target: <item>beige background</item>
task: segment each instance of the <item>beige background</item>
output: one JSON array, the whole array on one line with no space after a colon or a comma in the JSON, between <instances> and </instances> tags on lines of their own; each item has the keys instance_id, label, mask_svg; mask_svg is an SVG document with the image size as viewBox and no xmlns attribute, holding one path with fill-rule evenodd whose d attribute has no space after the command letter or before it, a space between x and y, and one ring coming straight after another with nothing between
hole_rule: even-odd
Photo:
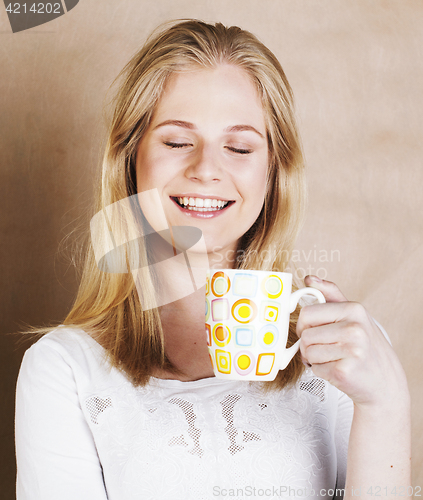
<instances>
[{"instance_id":1,"label":"beige background","mask_svg":"<svg viewBox=\"0 0 423 500\"><path fill-rule=\"evenodd\" d=\"M350 299L362 302L386 328L406 371L413 400L413 486L423 486L423 411L421 394L422 310L423 291L420 283L423 255L422 187L423 77L423 2L419 0L155 0L82 0L68 15L29 31L12 35L3 4L0 8L0 163L1 363L1 431L0 498L14 499L15 470L13 436L14 387L23 351L7 333L17 331L24 322L39 325L64 318L76 289L76 276L68 258L58 253L59 242L73 229L86 221L85 212L91 200L93 175L99 161L103 128L102 108L106 92L113 79L155 26L168 19L191 17L237 25L252 31L277 54L296 93L300 123L308 165L309 193L308 217L298 244L301 257L298 267L336 282ZM72 238L61 246L70 250Z\"/></svg>"}]
</instances>

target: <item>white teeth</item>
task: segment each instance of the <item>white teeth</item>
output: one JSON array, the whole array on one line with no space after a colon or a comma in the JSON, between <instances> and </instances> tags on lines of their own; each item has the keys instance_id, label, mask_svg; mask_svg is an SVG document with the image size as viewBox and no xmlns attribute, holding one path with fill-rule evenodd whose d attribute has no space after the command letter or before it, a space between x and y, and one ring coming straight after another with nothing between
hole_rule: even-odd
<instances>
[{"instance_id":1,"label":"white teeth","mask_svg":"<svg viewBox=\"0 0 423 500\"><path fill-rule=\"evenodd\" d=\"M226 206L230 202L214 199L208 199L188 197L178 197L177 199L180 205L184 206L190 210L199 211L216 211L221 209Z\"/></svg>"}]
</instances>

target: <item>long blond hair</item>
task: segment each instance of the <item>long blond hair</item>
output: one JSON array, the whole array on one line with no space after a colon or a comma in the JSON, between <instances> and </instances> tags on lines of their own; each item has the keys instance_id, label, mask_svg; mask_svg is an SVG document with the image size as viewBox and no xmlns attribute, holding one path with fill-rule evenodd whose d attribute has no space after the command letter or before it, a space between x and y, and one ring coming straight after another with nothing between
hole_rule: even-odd
<instances>
[{"instance_id":1,"label":"long blond hair","mask_svg":"<svg viewBox=\"0 0 423 500\"><path fill-rule=\"evenodd\" d=\"M244 69L255 84L264 109L270 159L267 180L267 192L262 210L257 220L239 242L236 265L240 269L251 269L281 271L286 269L303 216L305 191L303 154L295 120L292 91L282 68L275 56L251 33L234 26L226 27L220 23L213 25L196 20L181 20L163 25L151 35L142 49L133 57L120 74L120 87L113 102L114 108L102 168L102 180L95 207L97 212L114 203L136 194L135 166L137 146L145 133L168 78L174 72L195 68L212 68L221 63L232 64ZM174 373L181 373L168 360L165 353L162 326L158 309L143 310L130 273L106 273L98 268L92 247L88 246L79 290L74 305L63 323L81 328L93 336L106 350L110 363L125 372L135 386L146 384L154 369L166 369ZM280 372L276 380L267 384L267 388L281 388L296 381L304 370L298 353L285 371ZM297 315L291 316L288 346L296 341L295 327ZM152 282L146 274L142 286L147 293L153 294Z\"/></svg>"}]
</instances>

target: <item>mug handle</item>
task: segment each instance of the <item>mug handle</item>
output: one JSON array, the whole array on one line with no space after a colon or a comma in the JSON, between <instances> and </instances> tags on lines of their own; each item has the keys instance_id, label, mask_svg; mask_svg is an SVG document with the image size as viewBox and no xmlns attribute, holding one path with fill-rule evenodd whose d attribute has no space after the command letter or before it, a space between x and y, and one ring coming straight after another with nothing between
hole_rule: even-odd
<instances>
[{"instance_id":1,"label":"mug handle","mask_svg":"<svg viewBox=\"0 0 423 500\"><path fill-rule=\"evenodd\" d=\"M314 288L309 287L305 287L294 292L290 295L289 310L290 314L296 309L298 302L302 296L307 295L311 295L316 297L319 303L325 303L326 301L324 295L318 290ZM283 354L279 370L285 369L288 364L292 359L299 349L300 345L300 338L296 343L289 348L285 350L284 354Z\"/></svg>"}]
</instances>

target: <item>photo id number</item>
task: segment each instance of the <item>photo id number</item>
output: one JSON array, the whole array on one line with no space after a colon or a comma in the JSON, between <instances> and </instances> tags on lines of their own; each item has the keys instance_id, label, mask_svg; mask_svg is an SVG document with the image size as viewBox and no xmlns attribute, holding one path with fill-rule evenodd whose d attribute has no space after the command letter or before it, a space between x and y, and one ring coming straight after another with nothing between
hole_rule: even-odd
<instances>
[{"instance_id":1,"label":"photo id number","mask_svg":"<svg viewBox=\"0 0 423 500\"><path fill-rule=\"evenodd\" d=\"M420 497L421 495L421 486L414 487L410 486L407 488L403 486L398 487L394 487L390 490L388 487L374 486L370 486L366 492L367 495L371 496L380 497L386 496L413 497L411 496Z\"/></svg>"},{"instance_id":2,"label":"photo id number","mask_svg":"<svg viewBox=\"0 0 423 500\"><path fill-rule=\"evenodd\" d=\"M31 4L23 3L11 3L6 7L6 11L11 14L25 14L31 12L35 14L61 14L61 3L35 3Z\"/></svg>"}]
</instances>

